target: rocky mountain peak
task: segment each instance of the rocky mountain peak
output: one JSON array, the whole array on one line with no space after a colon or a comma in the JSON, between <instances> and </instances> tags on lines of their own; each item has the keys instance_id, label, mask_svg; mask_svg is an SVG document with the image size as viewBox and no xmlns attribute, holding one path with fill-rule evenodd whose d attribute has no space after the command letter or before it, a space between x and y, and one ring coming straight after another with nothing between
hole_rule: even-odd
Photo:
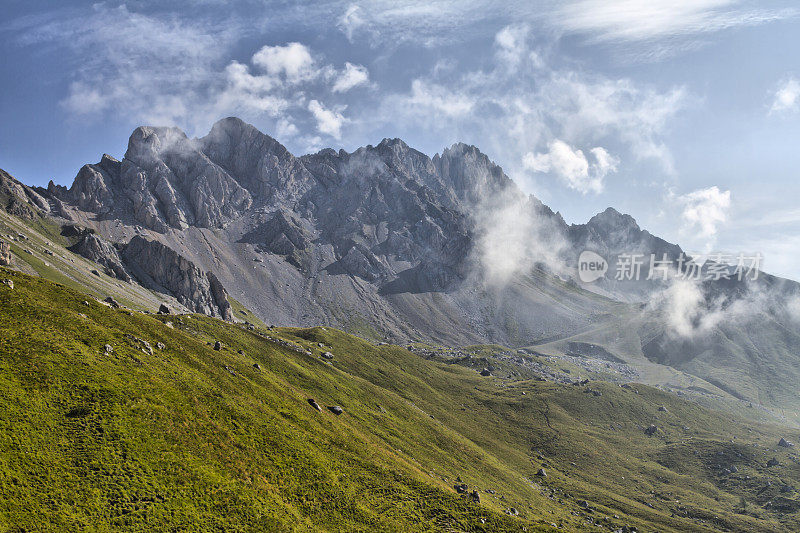
<instances>
[{"instance_id":1,"label":"rocky mountain peak","mask_svg":"<svg viewBox=\"0 0 800 533\"><path fill-rule=\"evenodd\" d=\"M588 221L587 225L597 230L606 232L611 230L618 231L623 228L627 230L639 231L640 228L634 218L627 214L623 214L611 207L609 207L602 212L595 215Z\"/></svg>"},{"instance_id":2,"label":"rocky mountain peak","mask_svg":"<svg viewBox=\"0 0 800 533\"><path fill-rule=\"evenodd\" d=\"M450 186L460 200L473 204L478 203L488 195L496 195L510 188L516 190L516 184L503 172L502 168L494 163L475 146L457 142L433 158L433 162L444 183Z\"/></svg>"},{"instance_id":3,"label":"rocky mountain peak","mask_svg":"<svg viewBox=\"0 0 800 533\"><path fill-rule=\"evenodd\" d=\"M156 161L160 160L165 153L175 152L196 151L190 140L183 131L176 127L163 127L141 126L135 129L129 138L128 147L124 158L141 165L149 165Z\"/></svg>"}]
</instances>

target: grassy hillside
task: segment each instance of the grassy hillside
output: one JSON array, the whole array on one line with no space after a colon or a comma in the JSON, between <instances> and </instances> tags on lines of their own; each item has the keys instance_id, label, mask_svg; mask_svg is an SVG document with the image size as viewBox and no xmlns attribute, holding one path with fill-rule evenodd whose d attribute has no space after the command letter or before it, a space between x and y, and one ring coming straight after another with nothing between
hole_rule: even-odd
<instances>
[{"instance_id":1,"label":"grassy hillside","mask_svg":"<svg viewBox=\"0 0 800 533\"><path fill-rule=\"evenodd\" d=\"M780 436L800 443L798 433L722 415L646 386L592 382L583 386L482 376L467 367L426 360L396 346L376 346L331 328L287 329L248 328L197 315L161 316L108 307L70 287L0 268L0 278L13 281L14 289L0 283L0 530L7 531L402 531L522 531L549 530L612 531L627 524L645 531L796 531L800 525L797 494L783 487L800 483L800 466L792 448L777 448ZM452 485L462 482L480 494L480 504L456 492ZM650 437L643 431L653 423L658 429ZM341 405L341 416L327 409ZM780 465L765 466L773 456Z\"/></svg>"}]
</instances>

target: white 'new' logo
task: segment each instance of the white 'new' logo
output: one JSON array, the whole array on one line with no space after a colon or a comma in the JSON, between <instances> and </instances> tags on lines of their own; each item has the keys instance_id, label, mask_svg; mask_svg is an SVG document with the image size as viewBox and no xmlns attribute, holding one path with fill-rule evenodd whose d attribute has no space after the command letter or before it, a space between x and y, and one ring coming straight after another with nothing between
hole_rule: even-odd
<instances>
[{"instance_id":1,"label":"white 'new' logo","mask_svg":"<svg viewBox=\"0 0 800 533\"><path fill-rule=\"evenodd\" d=\"M579 257L578 264L578 272L580 280L585 283L591 283L604 276L608 269L608 263L603 257L596 253L588 250L582 252Z\"/></svg>"}]
</instances>

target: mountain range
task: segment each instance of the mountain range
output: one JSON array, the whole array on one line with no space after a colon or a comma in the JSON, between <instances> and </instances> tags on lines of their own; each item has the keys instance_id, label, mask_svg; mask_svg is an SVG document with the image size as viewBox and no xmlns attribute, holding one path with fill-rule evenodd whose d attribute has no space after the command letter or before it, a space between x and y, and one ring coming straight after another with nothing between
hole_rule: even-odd
<instances>
[{"instance_id":1,"label":"mountain range","mask_svg":"<svg viewBox=\"0 0 800 533\"><path fill-rule=\"evenodd\" d=\"M477 147L457 143L431 158L395 138L349 152L327 149L297 158L276 140L237 118L217 121L205 137L191 139L177 128L137 127L121 160L104 154L99 163L83 165L69 188L51 183L45 188L26 186L4 172L0 176L0 200L8 215L56 226L68 249L99 266L95 277L144 289L135 296L153 304L153 294L174 308L221 317L290 326L334 326L375 341L437 345L500 344L549 356L596 358L632 366L644 381L705 400L757 406L772 411L800 408L800 398L792 386L800 377L800 331L797 320L798 284L763 274L755 281L723 279L689 286L644 280L618 281L609 275L595 283L582 283L577 275L577 259L582 250L594 250L613 265L621 254L637 253L676 260L684 251L640 228L632 217L607 208L584 224L567 224L559 213L524 192ZM59 275L76 278L62 268Z\"/></svg>"}]
</instances>

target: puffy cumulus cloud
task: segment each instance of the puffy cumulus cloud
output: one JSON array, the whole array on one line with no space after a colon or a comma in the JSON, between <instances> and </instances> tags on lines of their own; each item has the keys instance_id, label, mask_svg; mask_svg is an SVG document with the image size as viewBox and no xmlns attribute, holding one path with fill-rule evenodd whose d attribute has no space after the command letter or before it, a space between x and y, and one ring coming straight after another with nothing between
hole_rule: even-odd
<instances>
[{"instance_id":1,"label":"puffy cumulus cloud","mask_svg":"<svg viewBox=\"0 0 800 533\"><path fill-rule=\"evenodd\" d=\"M316 121L317 128L319 132L324 134L329 135L337 140L341 138L341 129L346 120L339 110L325 108L318 100L311 100L308 104L308 109L311 113Z\"/></svg>"},{"instance_id":2,"label":"puffy cumulus cloud","mask_svg":"<svg viewBox=\"0 0 800 533\"><path fill-rule=\"evenodd\" d=\"M345 68L336 77L332 87L333 92L346 92L358 86L368 84L369 80L369 74L367 68L361 65L356 65L346 61Z\"/></svg>"},{"instance_id":3,"label":"puffy cumulus cloud","mask_svg":"<svg viewBox=\"0 0 800 533\"><path fill-rule=\"evenodd\" d=\"M308 47L298 42L293 42L280 46L264 46L253 55L252 63L261 68L268 74L272 76L281 76L289 83L294 84L312 79L320 73L315 67L315 62Z\"/></svg>"},{"instance_id":4,"label":"puffy cumulus cloud","mask_svg":"<svg viewBox=\"0 0 800 533\"><path fill-rule=\"evenodd\" d=\"M770 114L790 112L796 112L800 107L800 81L793 77L785 80L780 83L778 88L773 95L773 100L770 109Z\"/></svg>"},{"instance_id":5,"label":"puffy cumulus cloud","mask_svg":"<svg viewBox=\"0 0 800 533\"><path fill-rule=\"evenodd\" d=\"M604 185L603 180L608 173L616 171L619 160L610 154L603 147L596 147L589 150L594 160L591 164L581 149L573 149L570 145L558 139L549 142L548 151L543 153L536 153L528 152L524 157L523 163L525 167L535 172L547 172L552 173L559 177L567 186L584 194L590 192L601 193Z\"/></svg>"},{"instance_id":6,"label":"puffy cumulus cloud","mask_svg":"<svg viewBox=\"0 0 800 533\"><path fill-rule=\"evenodd\" d=\"M681 208L682 232L686 235L691 235L692 239L705 241L705 251L709 250L713 243L720 225L728 220L728 216L731 206L731 194L729 190L721 191L717 185L703 189L699 189L683 195L676 195L671 191L668 199Z\"/></svg>"}]
</instances>

